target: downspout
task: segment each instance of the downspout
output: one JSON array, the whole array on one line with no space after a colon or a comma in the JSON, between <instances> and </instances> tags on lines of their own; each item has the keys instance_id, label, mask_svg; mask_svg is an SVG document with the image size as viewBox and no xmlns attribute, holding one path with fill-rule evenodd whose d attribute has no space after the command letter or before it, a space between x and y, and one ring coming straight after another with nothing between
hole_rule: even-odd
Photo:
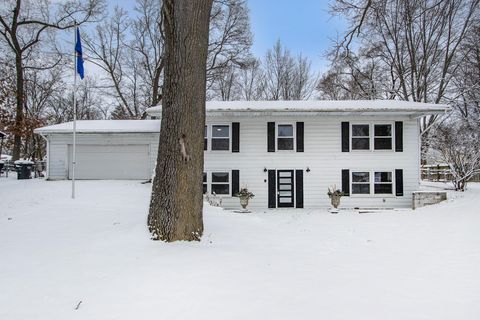
<instances>
[{"instance_id":1,"label":"downspout","mask_svg":"<svg viewBox=\"0 0 480 320\"><path fill-rule=\"evenodd\" d=\"M37 133L46 141L46 155L47 159L46 164L46 169L47 171L45 179L48 180L49 180L49 171L50 164L49 166L50 160L50 146L49 142L48 135L45 135L41 133Z\"/></svg>"}]
</instances>

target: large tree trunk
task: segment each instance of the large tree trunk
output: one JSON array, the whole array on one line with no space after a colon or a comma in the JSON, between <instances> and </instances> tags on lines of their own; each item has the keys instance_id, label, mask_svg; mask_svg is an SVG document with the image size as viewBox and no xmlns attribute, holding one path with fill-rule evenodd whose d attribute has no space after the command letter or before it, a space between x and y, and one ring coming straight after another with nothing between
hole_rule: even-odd
<instances>
[{"instance_id":1,"label":"large tree trunk","mask_svg":"<svg viewBox=\"0 0 480 320\"><path fill-rule=\"evenodd\" d=\"M165 74L162 104L162 114L160 138L155 176L153 183L148 222L149 229L154 239L170 242L180 240L199 240L203 232L203 220L202 215L203 203L202 192L203 154L203 136L205 121L206 79L206 63L208 43L209 22L212 0L165 0L162 11L165 28Z\"/></svg>"},{"instance_id":2,"label":"large tree trunk","mask_svg":"<svg viewBox=\"0 0 480 320\"><path fill-rule=\"evenodd\" d=\"M22 59L21 54L17 53L15 62L16 70L16 114L15 121L14 138L14 142L12 158L13 161L18 160L20 157L21 146L22 142L21 137L21 133L23 130L23 118L24 96L24 85L23 72Z\"/></svg>"}]
</instances>

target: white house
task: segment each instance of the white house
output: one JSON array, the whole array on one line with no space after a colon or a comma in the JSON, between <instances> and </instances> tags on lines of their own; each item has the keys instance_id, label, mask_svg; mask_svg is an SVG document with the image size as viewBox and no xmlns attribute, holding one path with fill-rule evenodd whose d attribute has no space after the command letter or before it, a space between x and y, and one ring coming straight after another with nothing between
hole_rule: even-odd
<instances>
[{"instance_id":1,"label":"white house","mask_svg":"<svg viewBox=\"0 0 480 320\"><path fill-rule=\"evenodd\" d=\"M342 207L376 208L411 207L412 193L418 189L420 177L420 152L419 117L426 115L443 113L450 109L444 105L388 100L362 101L209 101L206 105L204 191L221 195L223 207L232 208L239 206L238 198L232 196L243 186L247 186L255 195L249 206L260 208L276 208L287 207L304 208L327 207L329 203L327 192L328 186L335 185L348 195L342 199ZM77 121L77 154L76 177L80 179L149 179L154 169L158 147L160 120L102 120L102 121ZM47 179L68 179L71 173L72 122L35 129L47 140ZM161 106L148 109L148 114L154 118L161 118Z\"/></svg>"}]
</instances>

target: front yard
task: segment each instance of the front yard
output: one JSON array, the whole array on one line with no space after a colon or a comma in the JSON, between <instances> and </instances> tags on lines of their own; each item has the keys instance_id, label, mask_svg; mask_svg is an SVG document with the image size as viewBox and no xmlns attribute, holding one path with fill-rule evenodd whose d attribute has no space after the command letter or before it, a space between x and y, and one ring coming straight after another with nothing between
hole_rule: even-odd
<instances>
[{"instance_id":1,"label":"front yard","mask_svg":"<svg viewBox=\"0 0 480 320\"><path fill-rule=\"evenodd\" d=\"M129 181L80 181L77 185L77 200L70 200L70 181L19 180L1 177L0 182L0 319L64 320L69 319L287 319L400 319L454 319L471 320L480 319L480 184L472 184L465 194L452 194L448 202L414 211L404 210L361 214L343 211L336 216L322 210L281 210L240 214L207 207L205 214L205 233L200 243L166 243L150 241L145 225L151 186Z\"/></svg>"}]
</instances>

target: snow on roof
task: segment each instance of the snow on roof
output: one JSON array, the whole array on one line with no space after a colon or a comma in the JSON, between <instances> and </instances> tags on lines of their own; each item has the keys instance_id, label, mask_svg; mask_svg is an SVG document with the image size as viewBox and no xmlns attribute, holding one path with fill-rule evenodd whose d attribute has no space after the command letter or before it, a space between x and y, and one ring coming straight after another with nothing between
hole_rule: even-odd
<instances>
[{"instance_id":1,"label":"snow on roof","mask_svg":"<svg viewBox=\"0 0 480 320\"><path fill-rule=\"evenodd\" d=\"M212 112L246 112L250 111L263 112L386 112L409 113L421 113L423 114L442 113L451 109L448 105L438 104L434 104L395 100L304 100L300 101L206 101L206 107L207 113ZM147 109L147 112L152 115L158 115L161 111L161 105Z\"/></svg>"},{"instance_id":2,"label":"snow on roof","mask_svg":"<svg viewBox=\"0 0 480 320\"><path fill-rule=\"evenodd\" d=\"M83 133L91 133L112 132L125 133L148 132L160 132L160 120L78 120L76 124L76 132ZM70 133L73 129L73 121L39 128L34 130L35 133Z\"/></svg>"},{"instance_id":3,"label":"snow on roof","mask_svg":"<svg viewBox=\"0 0 480 320\"><path fill-rule=\"evenodd\" d=\"M311 112L330 113L353 113L357 114L386 113L406 114L419 116L424 115L442 113L451 109L448 105L434 104L394 100L344 100L340 101L314 100L308 100L304 101L208 101L206 104L207 114L211 114L227 112L277 112L282 113L286 112L293 113ZM121 132L125 133L144 132L160 132L160 120L79 120L77 123L77 132L82 133ZM73 122L69 122L35 129L34 133L63 133L72 132L73 128ZM147 112L151 115L157 116L161 115L161 105L147 109Z\"/></svg>"}]
</instances>

